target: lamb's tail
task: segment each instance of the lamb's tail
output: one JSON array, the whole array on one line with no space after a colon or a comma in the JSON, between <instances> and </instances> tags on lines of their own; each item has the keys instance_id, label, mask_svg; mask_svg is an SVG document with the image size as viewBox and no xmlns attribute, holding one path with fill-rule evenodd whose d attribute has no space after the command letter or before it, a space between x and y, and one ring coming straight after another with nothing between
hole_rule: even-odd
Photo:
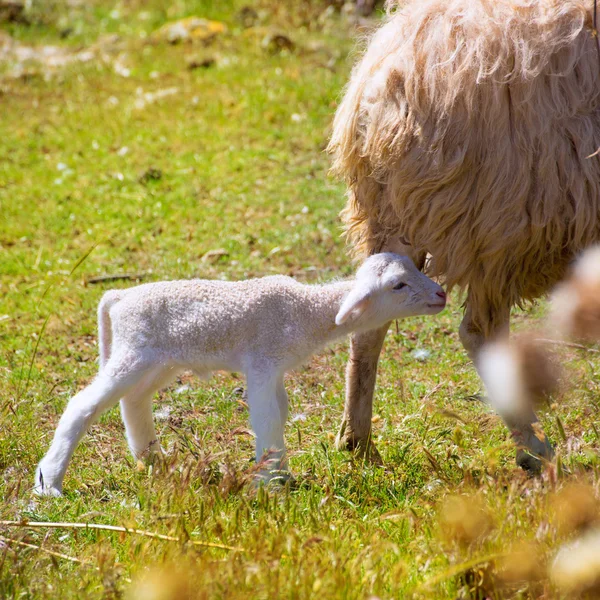
<instances>
[{"instance_id":1,"label":"lamb's tail","mask_svg":"<svg viewBox=\"0 0 600 600\"><path fill-rule=\"evenodd\" d=\"M103 296L99 304L98 311L98 333L100 361L100 369L104 368L110 357L112 342L112 324L110 316L110 308L122 298L120 291L112 290L106 292Z\"/></svg>"}]
</instances>

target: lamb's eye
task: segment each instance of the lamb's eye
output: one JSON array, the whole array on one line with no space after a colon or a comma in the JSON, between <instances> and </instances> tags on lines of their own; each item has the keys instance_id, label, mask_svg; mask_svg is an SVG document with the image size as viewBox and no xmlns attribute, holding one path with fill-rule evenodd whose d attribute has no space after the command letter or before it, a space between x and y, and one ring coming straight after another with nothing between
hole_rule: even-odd
<instances>
[{"instance_id":1,"label":"lamb's eye","mask_svg":"<svg viewBox=\"0 0 600 600\"><path fill-rule=\"evenodd\" d=\"M391 289L396 290L400 290L406 287L406 283L402 282L401 282L397 284Z\"/></svg>"}]
</instances>

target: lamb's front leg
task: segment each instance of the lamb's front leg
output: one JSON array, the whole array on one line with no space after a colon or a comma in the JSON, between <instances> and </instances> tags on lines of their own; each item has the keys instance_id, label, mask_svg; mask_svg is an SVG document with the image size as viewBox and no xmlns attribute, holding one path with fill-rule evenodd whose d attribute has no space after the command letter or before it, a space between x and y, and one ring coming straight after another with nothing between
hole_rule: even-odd
<instances>
[{"instance_id":1,"label":"lamb's front leg","mask_svg":"<svg viewBox=\"0 0 600 600\"><path fill-rule=\"evenodd\" d=\"M256 437L256 459L258 463L266 457L268 462L263 475L279 470L285 465L285 449L284 436L285 414L287 407L287 396L283 407L283 397L281 393L283 386L282 375L265 368L253 368L247 375L248 401L251 425Z\"/></svg>"},{"instance_id":2,"label":"lamb's front leg","mask_svg":"<svg viewBox=\"0 0 600 600\"><path fill-rule=\"evenodd\" d=\"M76 446L81 438L91 425L105 411L111 407L139 381L144 372L122 373L117 376L111 376L108 369L103 369L92 383L81 391L70 400L65 411L60 420L50 448L39 464L35 476L34 490L37 494L56 496L61 495L63 479L69 462Z\"/></svg>"}]
</instances>

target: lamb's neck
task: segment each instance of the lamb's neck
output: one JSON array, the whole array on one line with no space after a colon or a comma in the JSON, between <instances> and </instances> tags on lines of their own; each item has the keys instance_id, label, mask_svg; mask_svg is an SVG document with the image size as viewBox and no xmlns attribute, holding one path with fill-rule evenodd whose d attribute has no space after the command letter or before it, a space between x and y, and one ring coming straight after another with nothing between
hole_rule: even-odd
<instances>
[{"instance_id":1,"label":"lamb's neck","mask_svg":"<svg viewBox=\"0 0 600 600\"><path fill-rule=\"evenodd\" d=\"M344 299L352 288L354 283L353 281L341 281L320 286L311 286L314 300L313 305L315 306L314 317L310 325L313 333L313 339L321 345L326 345L351 333L352 328L348 323L340 326L336 325L335 320Z\"/></svg>"}]
</instances>

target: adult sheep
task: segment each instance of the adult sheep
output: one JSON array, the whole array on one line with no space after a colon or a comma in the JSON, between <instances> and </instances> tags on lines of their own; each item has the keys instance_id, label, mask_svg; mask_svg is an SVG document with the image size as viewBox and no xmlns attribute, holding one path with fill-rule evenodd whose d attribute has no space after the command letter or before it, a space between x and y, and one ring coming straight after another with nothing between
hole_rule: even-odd
<instances>
[{"instance_id":1,"label":"adult sheep","mask_svg":"<svg viewBox=\"0 0 600 600\"><path fill-rule=\"evenodd\" d=\"M449 288L456 287L466 291L465 314L460 329L461 341L474 360L483 342L508 330L510 309L542 296L563 274L576 253L600 239L600 157L591 155L600 147L600 51L592 30L592 1L569 0L389 0L387 20L372 38L355 69L335 118L330 148L334 155L334 169L348 184L348 202L342 214L349 241L358 257L386 250L410 255L420 268L431 253L431 274L441 277ZM386 332L386 328L353 337L347 373L345 414L338 440L339 447L369 449L373 394L378 358ZM552 457L552 450L533 413L523 422L507 422L519 445L544 458ZM525 468L537 470L541 463L529 453L519 450L516 461Z\"/></svg>"}]
</instances>

